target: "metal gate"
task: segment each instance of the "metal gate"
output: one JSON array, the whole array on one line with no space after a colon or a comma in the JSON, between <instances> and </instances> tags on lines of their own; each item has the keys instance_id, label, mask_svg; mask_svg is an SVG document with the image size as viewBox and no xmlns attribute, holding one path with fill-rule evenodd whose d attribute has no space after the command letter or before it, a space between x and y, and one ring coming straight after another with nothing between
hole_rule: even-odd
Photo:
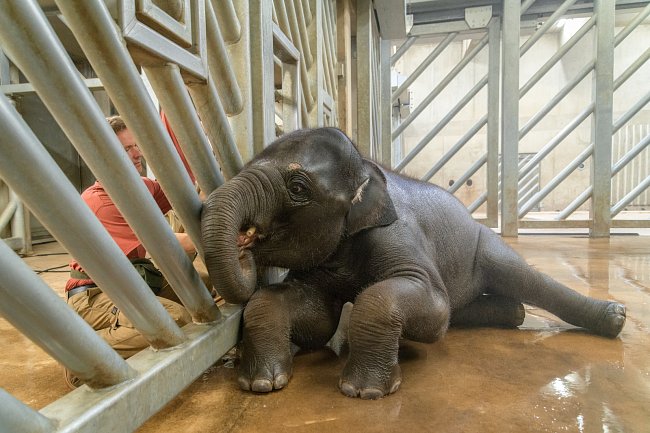
<instances>
[{"instance_id":1,"label":"metal gate","mask_svg":"<svg viewBox=\"0 0 650 433\"><path fill-rule=\"evenodd\" d=\"M650 9L648 2L602 0L589 4L575 1L507 0L502 2L412 2L409 10L414 16L410 35L392 54L393 69L404 74L403 82L391 90L393 113L405 112L402 101L409 99L410 113L403 119L393 117L392 142L397 147L394 169L446 186L462 200L477 219L492 227L500 225L503 235L516 236L520 228L588 228L592 236L608 236L613 227L650 227L649 217L623 214L625 207L646 191L650 183L650 173L642 161L649 137L639 133L624 153L612 155L612 136L636 118L648 118L646 106L650 100L650 82L645 78L650 50L642 32L636 30L641 23L647 28ZM519 194L530 173L541 172L541 187L533 194ZM627 177L613 188L612 177L620 172ZM634 170L622 170L628 164L640 168L633 177L623 174ZM519 153L535 153L531 159L519 160ZM385 108L384 121L391 123L391 113ZM407 62L407 57L425 60ZM499 152L504 158L499 165Z\"/></svg>"}]
</instances>

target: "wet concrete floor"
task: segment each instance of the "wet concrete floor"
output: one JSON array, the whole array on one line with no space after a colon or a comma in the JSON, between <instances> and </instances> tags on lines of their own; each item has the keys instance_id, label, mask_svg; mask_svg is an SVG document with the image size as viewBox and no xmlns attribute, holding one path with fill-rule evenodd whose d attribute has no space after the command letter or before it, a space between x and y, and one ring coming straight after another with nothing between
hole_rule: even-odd
<instances>
[{"instance_id":1,"label":"wet concrete floor","mask_svg":"<svg viewBox=\"0 0 650 433\"><path fill-rule=\"evenodd\" d=\"M650 432L650 236L614 236L609 239L591 239L580 236L522 236L507 241L534 266L580 292L598 298L617 300L627 305L627 323L620 337L612 340L591 335L567 325L545 312L528 307L526 320L520 329L451 329L445 339L433 344L406 343L400 352L403 380L401 389L395 394L377 401L363 401L342 396L336 386L344 361L326 350L298 354L295 359L293 377L286 389L265 396L239 391L236 381L236 371L220 361L209 369L182 393L140 428L137 432L335 432L339 431L382 432ZM66 393L61 366L0 318L0 386L33 408L40 409ZM68 264L65 254L24 258L36 270ZM45 272L40 275L62 296L66 273ZM55 242L35 247L38 254L64 252Z\"/></svg>"}]
</instances>

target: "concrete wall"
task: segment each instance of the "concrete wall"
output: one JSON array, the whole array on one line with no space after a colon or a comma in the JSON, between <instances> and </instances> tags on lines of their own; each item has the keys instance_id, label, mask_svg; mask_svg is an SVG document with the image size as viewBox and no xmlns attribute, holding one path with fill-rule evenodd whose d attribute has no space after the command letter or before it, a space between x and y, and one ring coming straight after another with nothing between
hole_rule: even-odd
<instances>
[{"instance_id":1,"label":"concrete wall","mask_svg":"<svg viewBox=\"0 0 650 433\"><path fill-rule=\"evenodd\" d=\"M404 132L402 155L406 155L488 71L488 51L486 46ZM520 100L520 128L581 70L594 57L593 29ZM487 88L484 88L429 144L418 156L405 167L404 173L421 178L457 140L487 112ZM535 153L550 140L590 103L592 92L592 75L590 74L520 141L520 153ZM476 40L454 41L411 86L411 110L415 109L473 46ZM588 18L579 18L565 21L563 26L543 36L522 58L520 65L520 87L577 31ZM540 181L542 186L547 183L591 143L591 117L589 117L556 148L542 163L540 169ZM465 173L466 169L486 152L486 126L430 181L445 187ZM575 172L558 188L543 200L540 210L561 210L590 184L590 159L584 166ZM615 92L613 119L617 119L650 89L650 61ZM648 46L650 38L650 22L645 21L615 49L614 78L618 77ZM437 39L414 44L395 65L395 70L407 78L437 45ZM464 203L469 204L485 191L485 167L472 178L472 184L462 186L456 194ZM632 119L629 125L650 124L650 105ZM634 14L617 15L617 33L626 22ZM529 37L522 31L521 44Z\"/></svg>"}]
</instances>

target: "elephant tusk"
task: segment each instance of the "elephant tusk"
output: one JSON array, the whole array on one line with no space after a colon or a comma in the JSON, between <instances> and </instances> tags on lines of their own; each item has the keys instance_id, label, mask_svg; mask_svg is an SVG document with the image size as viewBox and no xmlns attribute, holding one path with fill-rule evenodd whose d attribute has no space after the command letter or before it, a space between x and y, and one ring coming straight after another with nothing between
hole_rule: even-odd
<instances>
[{"instance_id":1,"label":"elephant tusk","mask_svg":"<svg viewBox=\"0 0 650 433\"><path fill-rule=\"evenodd\" d=\"M246 230L246 232L240 231L237 241L237 244L240 249L245 248L250 248L255 240L264 237L260 235L256 235L257 229L253 225Z\"/></svg>"}]
</instances>

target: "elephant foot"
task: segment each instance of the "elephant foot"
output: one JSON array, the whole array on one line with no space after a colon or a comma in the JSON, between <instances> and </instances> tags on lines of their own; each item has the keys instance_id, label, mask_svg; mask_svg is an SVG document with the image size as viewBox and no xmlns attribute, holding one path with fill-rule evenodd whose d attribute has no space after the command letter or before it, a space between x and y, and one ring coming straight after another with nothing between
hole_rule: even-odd
<instances>
[{"instance_id":1,"label":"elephant foot","mask_svg":"<svg viewBox=\"0 0 650 433\"><path fill-rule=\"evenodd\" d=\"M614 302L610 302L606 307L603 315L595 330L600 335L612 338L615 338L621 332L626 320L626 309L624 305Z\"/></svg>"},{"instance_id":2,"label":"elephant foot","mask_svg":"<svg viewBox=\"0 0 650 433\"><path fill-rule=\"evenodd\" d=\"M291 357L289 356L282 360L274 362L268 360L264 360L254 356L251 362L246 356L242 356L239 372L238 382L241 389L247 391L251 391L259 393L266 393L284 388L287 385L292 374L292 366Z\"/></svg>"},{"instance_id":3,"label":"elephant foot","mask_svg":"<svg viewBox=\"0 0 650 433\"><path fill-rule=\"evenodd\" d=\"M401 384L401 370L398 364L392 367L391 371L386 380L378 381L376 377L372 378L369 377L365 378L353 375L347 375L344 373L339 382L339 387L342 393L349 397L357 397L368 400L375 400L396 392L399 388Z\"/></svg>"},{"instance_id":4,"label":"elephant foot","mask_svg":"<svg viewBox=\"0 0 650 433\"><path fill-rule=\"evenodd\" d=\"M288 383L290 374L280 373L273 377L273 379L261 378L251 379L250 377L243 375L239 375L238 382L241 389L247 391L251 391L259 393L266 393L284 388Z\"/></svg>"}]
</instances>

